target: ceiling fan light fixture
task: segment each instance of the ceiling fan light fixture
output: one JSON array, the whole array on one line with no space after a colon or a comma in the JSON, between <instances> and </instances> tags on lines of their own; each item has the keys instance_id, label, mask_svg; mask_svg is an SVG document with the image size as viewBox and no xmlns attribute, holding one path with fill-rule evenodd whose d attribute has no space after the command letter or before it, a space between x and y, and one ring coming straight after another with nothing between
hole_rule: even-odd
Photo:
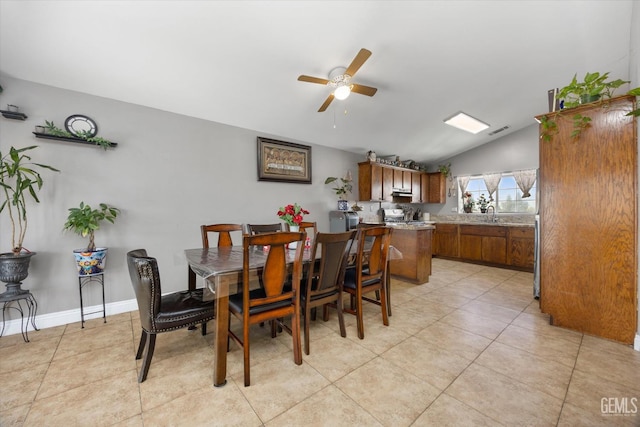
<instances>
[{"instance_id":1,"label":"ceiling fan light fixture","mask_svg":"<svg viewBox=\"0 0 640 427\"><path fill-rule=\"evenodd\" d=\"M490 125L479 120L463 112L459 112L443 121L449 125L468 132L474 134L476 134L490 127Z\"/></svg>"},{"instance_id":2,"label":"ceiling fan light fixture","mask_svg":"<svg viewBox=\"0 0 640 427\"><path fill-rule=\"evenodd\" d=\"M335 89L334 93L334 97L339 100L343 100L347 98L350 94L351 92L351 86L349 85L340 85Z\"/></svg>"}]
</instances>

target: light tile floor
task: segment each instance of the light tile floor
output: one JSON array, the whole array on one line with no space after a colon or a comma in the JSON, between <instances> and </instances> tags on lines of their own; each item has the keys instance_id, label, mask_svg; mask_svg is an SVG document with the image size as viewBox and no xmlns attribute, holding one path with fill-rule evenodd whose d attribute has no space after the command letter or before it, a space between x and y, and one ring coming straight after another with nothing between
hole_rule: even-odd
<instances>
[{"instance_id":1,"label":"light tile floor","mask_svg":"<svg viewBox=\"0 0 640 427\"><path fill-rule=\"evenodd\" d=\"M243 387L242 351L234 344L229 354L228 384L220 389L212 386L212 334L202 337L199 331L184 330L160 335L147 381L137 384L137 373L140 363L133 360L140 333L137 311L91 321L83 331L78 323L29 333L32 343L24 344L19 334L0 338L0 426L281 426L498 426L600 426L605 425L640 426L640 354L628 346L550 326L532 296L532 274L436 259L432 260L434 273L427 284L415 285L392 280L392 314L389 327L383 327L378 307L366 303L365 340L357 339L354 316L346 315L347 339L340 337L335 312L325 324L320 319L311 325L311 353L299 367L293 363L291 337L285 333L271 340L267 328L252 331L251 387Z\"/></svg>"}]
</instances>

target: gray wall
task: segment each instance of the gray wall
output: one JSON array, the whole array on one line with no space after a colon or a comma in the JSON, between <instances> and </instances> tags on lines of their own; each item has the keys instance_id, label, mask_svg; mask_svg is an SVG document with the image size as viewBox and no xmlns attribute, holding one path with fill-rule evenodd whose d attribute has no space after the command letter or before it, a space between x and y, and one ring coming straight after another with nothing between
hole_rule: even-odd
<instances>
[{"instance_id":1,"label":"gray wall","mask_svg":"<svg viewBox=\"0 0 640 427\"><path fill-rule=\"evenodd\" d=\"M510 171L539 168L538 138L538 126L533 117L531 117L532 125L526 128L490 142L441 162L439 164L451 163L451 172L452 176ZM433 214L448 215L456 213L451 210L456 209L459 195L457 191L455 196L447 197L447 201L444 205L424 204L426 210ZM452 187L457 189L456 179L447 183L447 188ZM430 170L436 170L437 165L433 165Z\"/></svg>"},{"instance_id":2,"label":"gray wall","mask_svg":"<svg viewBox=\"0 0 640 427\"><path fill-rule=\"evenodd\" d=\"M261 136L292 142L284 136L275 136L107 99L32 83L3 76L0 81L4 91L0 97L0 104L16 104L29 118L25 121L0 119L0 151L7 152L10 146L23 147L36 144L40 147L33 151L33 160L57 167L62 173L43 172L45 184L40 195L41 204L29 203L29 228L23 246L36 253L24 286L33 292L38 302L38 315L79 309L78 281L72 251L88 243L77 235L61 232L69 209L83 201L93 206L103 201L123 210L114 225L107 223L96 233L96 245L109 247L106 280L106 303L134 299L124 257L128 250L143 247L158 259L163 282L163 292L186 287L187 266L182 250L201 246L199 226L206 223L227 222L279 222L276 213L281 205L297 202L312 213L306 219L318 222L320 231L328 231L328 211L336 208L336 197L324 180L327 176L342 176L350 168L357 184L357 163L365 157L320 146L312 146L312 185L257 181L257 160L256 137ZM106 152L97 147L35 138L33 128L51 119L60 128L70 114L84 114L98 122L99 136L118 143L117 147ZM0 217L0 251L7 252L11 247L10 224L4 212Z\"/></svg>"}]
</instances>

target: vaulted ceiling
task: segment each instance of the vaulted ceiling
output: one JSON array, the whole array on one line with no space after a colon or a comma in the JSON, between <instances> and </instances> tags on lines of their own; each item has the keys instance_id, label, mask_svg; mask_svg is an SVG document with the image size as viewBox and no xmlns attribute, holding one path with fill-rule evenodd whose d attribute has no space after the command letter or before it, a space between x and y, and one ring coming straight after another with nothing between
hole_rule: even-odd
<instances>
[{"instance_id":1,"label":"vaulted ceiling","mask_svg":"<svg viewBox=\"0 0 640 427\"><path fill-rule=\"evenodd\" d=\"M575 73L581 78L587 71L610 72L613 77L628 80L631 24L633 1L184 1L37 1L1 0L0 5L0 77L7 76L114 99L276 135L286 140L324 145L358 153L375 150L379 156L394 155L431 164L533 124L533 116L548 111L547 90L568 84ZM334 100L324 113L316 112L330 93L330 87L297 81L299 74L325 78L334 67L347 67L362 47L373 52L354 77L356 83L379 88L374 97L353 94L344 101ZM460 110L492 125L476 136L445 125L443 120ZM488 134L506 125L510 128L493 136Z\"/></svg>"}]
</instances>

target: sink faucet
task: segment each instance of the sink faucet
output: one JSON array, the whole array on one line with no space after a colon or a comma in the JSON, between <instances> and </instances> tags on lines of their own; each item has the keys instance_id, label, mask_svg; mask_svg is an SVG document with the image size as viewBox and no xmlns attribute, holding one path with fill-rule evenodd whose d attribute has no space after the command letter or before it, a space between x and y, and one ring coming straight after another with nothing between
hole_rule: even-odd
<instances>
[{"instance_id":1,"label":"sink faucet","mask_svg":"<svg viewBox=\"0 0 640 427\"><path fill-rule=\"evenodd\" d=\"M497 222L496 214L494 206L491 205L487 207L487 222ZM490 218L489 215L489 209L493 210L492 211L492 214Z\"/></svg>"}]
</instances>

